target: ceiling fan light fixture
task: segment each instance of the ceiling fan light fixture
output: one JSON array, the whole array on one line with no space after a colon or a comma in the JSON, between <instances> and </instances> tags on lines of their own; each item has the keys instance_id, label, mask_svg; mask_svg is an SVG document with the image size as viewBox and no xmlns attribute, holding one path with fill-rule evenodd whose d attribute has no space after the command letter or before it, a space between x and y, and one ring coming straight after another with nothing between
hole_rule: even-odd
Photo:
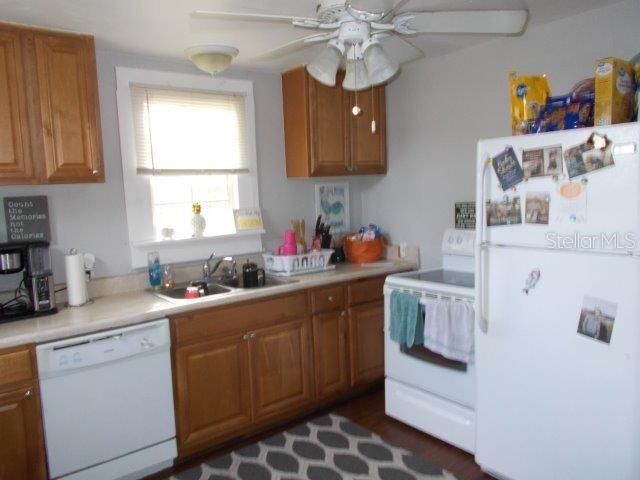
<instances>
[{"instance_id":1,"label":"ceiling fan light fixture","mask_svg":"<svg viewBox=\"0 0 640 480\"><path fill-rule=\"evenodd\" d=\"M307 65L307 70L312 77L319 82L324 85L331 87L335 86L337 72L342 60L345 49L341 43L335 40L331 40L318 56L315 58L311 64Z\"/></svg>"},{"instance_id":2,"label":"ceiling fan light fixture","mask_svg":"<svg viewBox=\"0 0 640 480\"><path fill-rule=\"evenodd\" d=\"M369 80L365 63L362 59L357 59L353 60L347 60L346 65L346 72L343 84L343 89L350 91L359 91L367 89L371 87L371 84Z\"/></svg>"},{"instance_id":3,"label":"ceiling fan light fixture","mask_svg":"<svg viewBox=\"0 0 640 480\"><path fill-rule=\"evenodd\" d=\"M185 55L201 70L212 75L217 74L227 69L230 65L232 61L239 53L238 49L234 47L221 45L202 45L188 48L185 51Z\"/></svg>"},{"instance_id":4,"label":"ceiling fan light fixture","mask_svg":"<svg viewBox=\"0 0 640 480\"><path fill-rule=\"evenodd\" d=\"M387 54L383 47L378 40L374 39L369 41L363 46L364 56L364 62L367 69L369 81L373 86L384 84L395 76L399 70L399 64Z\"/></svg>"}]
</instances>

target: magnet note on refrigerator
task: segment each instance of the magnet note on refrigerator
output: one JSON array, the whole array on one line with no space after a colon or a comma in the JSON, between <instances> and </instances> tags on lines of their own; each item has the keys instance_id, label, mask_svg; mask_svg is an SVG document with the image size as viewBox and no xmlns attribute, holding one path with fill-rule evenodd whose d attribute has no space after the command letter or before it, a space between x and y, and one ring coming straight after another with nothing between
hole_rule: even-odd
<instances>
[{"instance_id":1,"label":"magnet note on refrigerator","mask_svg":"<svg viewBox=\"0 0 640 480\"><path fill-rule=\"evenodd\" d=\"M554 196L554 200L551 207L551 223L563 225L570 224L582 224L587 222L587 184L582 182L564 182L557 187L557 195Z\"/></svg>"},{"instance_id":2,"label":"magnet note on refrigerator","mask_svg":"<svg viewBox=\"0 0 640 480\"><path fill-rule=\"evenodd\" d=\"M610 343L614 327L618 307L615 303L605 300L585 295L583 301L578 324L577 332L580 334L608 344Z\"/></svg>"},{"instance_id":3,"label":"magnet note on refrigerator","mask_svg":"<svg viewBox=\"0 0 640 480\"><path fill-rule=\"evenodd\" d=\"M524 173L516 154L512 147L508 147L502 152L493 158L492 164L503 191L507 191L523 181L524 177Z\"/></svg>"}]
</instances>

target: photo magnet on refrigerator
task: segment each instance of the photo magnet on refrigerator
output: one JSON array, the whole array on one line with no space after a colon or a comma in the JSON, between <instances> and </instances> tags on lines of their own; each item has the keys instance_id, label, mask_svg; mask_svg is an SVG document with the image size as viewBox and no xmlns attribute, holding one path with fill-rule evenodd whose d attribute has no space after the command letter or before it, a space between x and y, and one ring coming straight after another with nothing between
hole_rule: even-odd
<instances>
[{"instance_id":1,"label":"photo magnet on refrigerator","mask_svg":"<svg viewBox=\"0 0 640 480\"><path fill-rule=\"evenodd\" d=\"M614 166L614 161L612 151L612 142L604 135L593 133L586 142L569 149L564 154L567 172L570 179L591 173L604 168Z\"/></svg>"},{"instance_id":2,"label":"photo magnet on refrigerator","mask_svg":"<svg viewBox=\"0 0 640 480\"><path fill-rule=\"evenodd\" d=\"M507 147L503 152L493 158L492 163L496 174L500 182L501 187L503 191L509 190L524 180L524 173L516 154L512 147Z\"/></svg>"},{"instance_id":3,"label":"photo magnet on refrigerator","mask_svg":"<svg viewBox=\"0 0 640 480\"><path fill-rule=\"evenodd\" d=\"M525 203L525 222L529 224L534 224L549 225L550 200L550 194L547 192L527 192Z\"/></svg>"},{"instance_id":4,"label":"photo magnet on refrigerator","mask_svg":"<svg viewBox=\"0 0 640 480\"><path fill-rule=\"evenodd\" d=\"M563 154L561 145L555 145L542 148L525 150L522 153L522 160L525 179L537 177L556 176L562 175L563 170L562 166Z\"/></svg>"},{"instance_id":5,"label":"photo magnet on refrigerator","mask_svg":"<svg viewBox=\"0 0 640 480\"><path fill-rule=\"evenodd\" d=\"M518 225L522 223L521 201L519 196L511 197L506 196L502 201L486 201L486 219L488 227L508 225Z\"/></svg>"},{"instance_id":6,"label":"photo magnet on refrigerator","mask_svg":"<svg viewBox=\"0 0 640 480\"><path fill-rule=\"evenodd\" d=\"M608 344L610 343L618 308L617 304L612 302L585 295L583 301L577 331L580 334Z\"/></svg>"}]
</instances>

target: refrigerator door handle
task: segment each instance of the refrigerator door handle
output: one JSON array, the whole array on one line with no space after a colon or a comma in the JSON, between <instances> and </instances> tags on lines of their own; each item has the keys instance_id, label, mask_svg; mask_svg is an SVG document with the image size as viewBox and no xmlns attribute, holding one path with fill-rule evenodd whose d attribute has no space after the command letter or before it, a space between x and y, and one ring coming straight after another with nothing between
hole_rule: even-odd
<instances>
[{"instance_id":1,"label":"refrigerator door handle","mask_svg":"<svg viewBox=\"0 0 640 480\"><path fill-rule=\"evenodd\" d=\"M476 190L477 194L476 203L476 231L475 262L476 282L475 303L476 321L482 333L487 334L488 330L488 321L484 312L484 272L483 265L484 245L485 221L484 217L485 213L484 203L485 191L485 179L488 168L492 163L492 159L489 157L482 160L478 170ZM478 146L478 158L481 158L480 144Z\"/></svg>"}]
</instances>

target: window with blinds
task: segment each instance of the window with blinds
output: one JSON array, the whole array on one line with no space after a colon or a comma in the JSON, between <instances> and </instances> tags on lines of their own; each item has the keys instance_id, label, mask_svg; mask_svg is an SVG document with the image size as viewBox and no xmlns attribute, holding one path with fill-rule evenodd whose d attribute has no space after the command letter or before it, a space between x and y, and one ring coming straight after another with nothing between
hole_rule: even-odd
<instances>
[{"instance_id":1,"label":"window with blinds","mask_svg":"<svg viewBox=\"0 0 640 480\"><path fill-rule=\"evenodd\" d=\"M228 175L248 172L247 121L244 95L238 94L177 90L131 84L131 95L133 107L138 174L155 175Z\"/></svg>"}]
</instances>

